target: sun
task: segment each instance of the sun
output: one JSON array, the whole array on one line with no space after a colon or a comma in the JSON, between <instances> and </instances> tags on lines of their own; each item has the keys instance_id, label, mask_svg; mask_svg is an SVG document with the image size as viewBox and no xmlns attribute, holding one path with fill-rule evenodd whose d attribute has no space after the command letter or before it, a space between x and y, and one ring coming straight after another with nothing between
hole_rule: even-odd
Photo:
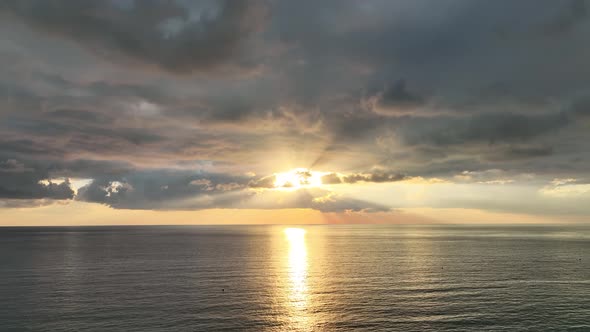
<instances>
[{"instance_id":1,"label":"sun","mask_svg":"<svg viewBox=\"0 0 590 332\"><path fill-rule=\"evenodd\" d=\"M299 228L287 228L283 230L288 240L292 242L298 242L303 241L306 232L305 229Z\"/></svg>"},{"instance_id":2,"label":"sun","mask_svg":"<svg viewBox=\"0 0 590 332\"><path fill-rule=\"evenodd\" d=\"M275 178L274 187L277 188L297 189L305 187L317 187L322 185L321 177L326 173L313 171L305 168L297 168L287 172L279 173L275 173Z\"/></svg>"}]
</instances>

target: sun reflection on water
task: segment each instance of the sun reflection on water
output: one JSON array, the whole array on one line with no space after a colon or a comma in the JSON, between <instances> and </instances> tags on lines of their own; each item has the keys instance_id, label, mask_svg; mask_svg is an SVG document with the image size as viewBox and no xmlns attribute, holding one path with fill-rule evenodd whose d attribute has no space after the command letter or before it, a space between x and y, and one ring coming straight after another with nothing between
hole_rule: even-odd
<instances>
[{"instance_id":1,"label":"sun reflection on water","mask_svg":"<svg viewBox=\"0 0 590 332\"><path fill-rule=\"evenodd\" d=\"M305 238L306 230L299 228L286 228L284 232L289 245L287 264L290 284L288 288L288 303L291 318L296 325L306 325L309 323L306 311L308 303L307 275L308 271L308 266L307 247Z\"/></svg>"}]
</instances>

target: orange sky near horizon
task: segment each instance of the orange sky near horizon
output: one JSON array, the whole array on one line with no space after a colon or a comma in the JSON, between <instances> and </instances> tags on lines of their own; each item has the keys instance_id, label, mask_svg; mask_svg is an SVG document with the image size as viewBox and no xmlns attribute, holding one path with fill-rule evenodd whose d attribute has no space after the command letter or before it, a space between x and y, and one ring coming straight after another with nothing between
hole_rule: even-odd
<instances>
[{"instance_id":1,"label":"orange sky near horizon","mask_svg":"<svg viewBox=\"0 0 590 332\"><path fill-rule=\"evenodd\" d=\"M322 212L310 209L210 209L191 211L166 211L115 209L99 204L74 201L65 204L54 204L41 207L0 209L0 226L87 226L110 225L238 225L275 224L294 225L317 224L421 224L438 223L461 224L480 224L569 223L583 222L585 218L562 216L539 216L524 214L490 212L476 209L447 209L415 208L401 209L390 212Z\"/></svg>"}]
</instances>

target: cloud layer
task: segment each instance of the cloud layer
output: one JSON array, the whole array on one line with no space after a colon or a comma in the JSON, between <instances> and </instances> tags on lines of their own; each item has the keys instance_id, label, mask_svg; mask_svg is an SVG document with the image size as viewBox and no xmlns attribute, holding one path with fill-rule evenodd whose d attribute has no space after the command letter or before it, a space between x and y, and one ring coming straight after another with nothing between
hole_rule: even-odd
<instances>
[{"instance_id":1,"label":"cloud layer","mask_svg":"<svg viewBox=\"0 0 590 332\"><path fill-rule=\"evenodd\" d=\"M343 0L311 1L91 1L8 0L0 3L0 198L6 207L51 200L75 199L106 204L115 208L152 209L189 209L251 207L267 208L298 207L328 211L361 210L385 211L400 204L369 201L360 194L342 195L337 187L404 183L420 179L475 184L509 179L542 190L554 179L573 178L582 186L590 173L590 87L589 0L526 0L508 3L479 0L428 1ZM275 173L302 166L324 172L323 181L335 189L273 190Z\"/></svg>"}]
</instances>

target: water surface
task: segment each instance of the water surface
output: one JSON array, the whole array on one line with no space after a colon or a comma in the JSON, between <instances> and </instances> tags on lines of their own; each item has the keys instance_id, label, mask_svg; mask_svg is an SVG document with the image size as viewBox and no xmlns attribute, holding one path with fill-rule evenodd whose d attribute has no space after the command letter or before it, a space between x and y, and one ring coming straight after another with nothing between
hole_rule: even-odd
<instances>
[{"instance_id":1,"label":"water surface","mask_svg":"<svg viewBox=\"0 0 590 332\"><path fill-rule=\"evenodd\" d=\"M533 331L568 330L590 331L590 228L579 226L521 226L353 226L306 226L288 232L281 226L80 227L0 228L0 331L50 330L89 331L207 331L228 330L271 331L366 331L377 330L400 331L498 331L528 330Z\"/></svg>"}]
</instances>

